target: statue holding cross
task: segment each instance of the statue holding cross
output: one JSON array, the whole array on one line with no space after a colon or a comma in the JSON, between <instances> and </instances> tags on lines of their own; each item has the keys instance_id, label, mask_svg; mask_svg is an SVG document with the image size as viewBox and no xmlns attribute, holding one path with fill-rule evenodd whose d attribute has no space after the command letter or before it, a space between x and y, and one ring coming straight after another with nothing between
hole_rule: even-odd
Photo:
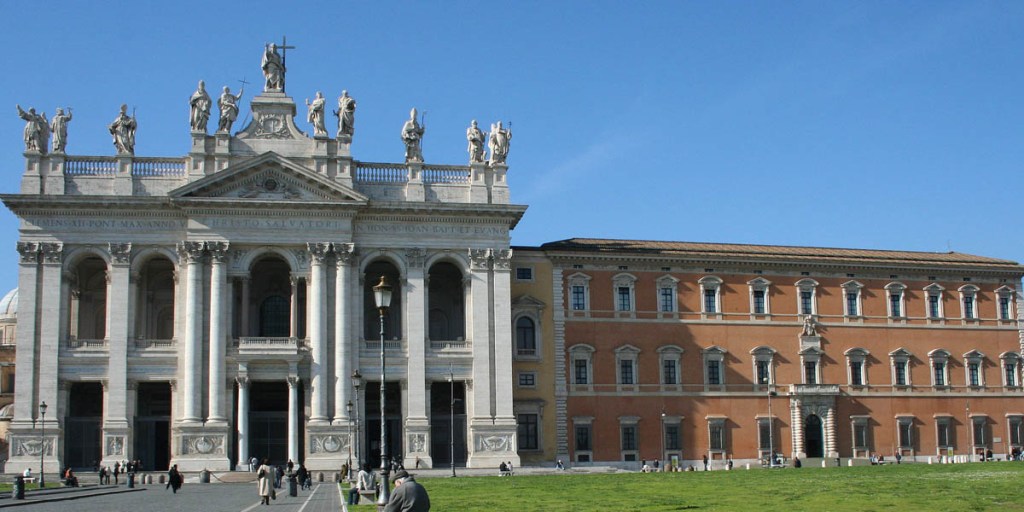
<instances>
[{"instance_id":1,"label":"statue holding cross","mask_svg":"<svg viewBox=\"0 0 1024 512\"><path fill-rule=\"evenodd\" d=\"M284 38L282 44L278 45L273 43L265 45L261 66L266 80L264 92L284 92L285 88L285 84L286 62L285 57L287 49L294 49L294 46L288 46ZM281 54L278 53L278 49L282 50Z\"/></svg>"}]
</instances>

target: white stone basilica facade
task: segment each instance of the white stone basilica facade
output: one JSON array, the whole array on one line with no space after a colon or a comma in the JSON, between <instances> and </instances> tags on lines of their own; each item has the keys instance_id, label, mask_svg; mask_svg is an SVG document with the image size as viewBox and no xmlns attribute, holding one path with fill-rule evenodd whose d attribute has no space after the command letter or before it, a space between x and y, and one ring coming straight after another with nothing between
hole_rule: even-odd
<instances>
[{"instance_id":1,"label":"white stone basilica facade","mask_svg":"<svg viewBox=\"0 0 1024 512\"><path fill-rule=\"evenodd\" d=\"M339 98L339 135L326 135L322 97L310 106L311 136L295 126L296 104L284 91L283 66L276 75L263 60L267 85L251 102L251 123L233 134L238 98L226 91L220 98L221 128L212 136L205 132L211 101L201 86L193 97L191 148L183 159L134 156L134 119L123 114L111 125L117 156L71 156L61 144L49 153L45 140L27 145L21 193L1 196L20 221L16 397L6 472L37 471L41 455L48 470L140 459L146 469L227 470L246 465L250 457L303 461L314 470L335 470L348 461L379 464L381 352L378 315L371 290L383 274L396 289L385 323L387 453L427 467L451 461L450 436L454 436L456 463L495 468L501 460L519 464L513 401L509 234L527 208L510 204L503 150L487 161L471 149L471 164L459 166L424 165L418 146L423 131L413 116L402 131L407 147L405 164L354 161L351 152L354 100ZM42 424L39 403L49 404Z\"/></svg>"}]
</instances>

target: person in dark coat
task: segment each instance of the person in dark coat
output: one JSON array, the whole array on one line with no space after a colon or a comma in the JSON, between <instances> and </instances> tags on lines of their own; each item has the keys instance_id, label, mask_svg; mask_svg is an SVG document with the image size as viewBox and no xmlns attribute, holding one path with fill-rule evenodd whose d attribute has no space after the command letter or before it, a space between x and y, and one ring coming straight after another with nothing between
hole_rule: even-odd
<instances>
[{"instance_id":1,"label":"person in dark coat","mask_svg":"<svg viewBox=\"0 0 1024 512\"><path fill-rule=\"evenodd\" d=\"M399 470L393 476L395 487L383 512L428 512L430 509L430 502L428 494L424 487L416 482L413 477L404 470Z\"/></svg>"},{"instance_id":2,"label":"person in dark coat","mask_svg":"<svg viewBox=\"0 0 1024 512\"><path fill-rule=\"evenodd\" d=\"M182 485L183 478L177 468L177 464L172 465L168 472L168 480L167 484L165 488L169 488L175 493L179 490Z\"/></svg>"}]
</instances>

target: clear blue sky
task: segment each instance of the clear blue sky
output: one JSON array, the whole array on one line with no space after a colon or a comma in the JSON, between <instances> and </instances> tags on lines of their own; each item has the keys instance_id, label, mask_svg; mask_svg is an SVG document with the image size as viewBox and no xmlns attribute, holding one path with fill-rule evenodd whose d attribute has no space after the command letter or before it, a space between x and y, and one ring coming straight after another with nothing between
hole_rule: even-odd
<instances>
[{"instance_id":1,"label":"clear blue sky","mask_svg":"<svg viewBox=\"0 0 1024 512\"><path fill-rule=\"evenodd\" d=\"M15 103L52 113L57 106L73 106L68 153L110 156L115 152L106 129L122 102L138 109L138 156L183 156L188 150L187 100L200 78L213 90L248 79L242 110L260 86L259 58L263 43L286 36L298 49L288 52L287 92L300 104L320 90L333 101L344 88L359 101L353 156L363 161L400 161L404 153L398 132L411 107L427 111L424 151L428 163L465 163L465 128L473 118L485 126L499 119L513 123L509 178L513 201L531 206L512 239L524 246L571 237L604 237L966 252L1023 261L1024 253L1021 200L1024 164L1024 2L820 2L598 2L570 2L246 2L3 2L0 35L9 74L0 92L6 115L0 116L0 192L17 192L23 168L22 121L16 116ZM0 289L16 286L16 219L5 209L0 224ZM309 132L301 109L298 124Z\"/></svg>"}]
</instances>

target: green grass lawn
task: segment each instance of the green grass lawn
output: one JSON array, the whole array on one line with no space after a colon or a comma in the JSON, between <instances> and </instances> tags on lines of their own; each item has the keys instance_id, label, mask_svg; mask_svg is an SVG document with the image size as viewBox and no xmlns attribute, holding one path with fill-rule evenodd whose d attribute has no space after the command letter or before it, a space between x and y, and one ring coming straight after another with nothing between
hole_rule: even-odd
<instances>
[{"instance_id":1,"label":"green grass lawn","mask_svg":"<svg viewBox=\"0 0 1024 512\"><path fill-rule=\"evenodd\" d=\"M419 479L429 492L433 511L517 512L522 511L607 511L752 510L889 512L920 511L1024 511L1024 462L947 465L906 464L895 466L753 470L643 474L560 474L541 476L442 478ZM355 511L370 511L374 506L364 505L350 508Z\"/></svg>"}]
</instances>

